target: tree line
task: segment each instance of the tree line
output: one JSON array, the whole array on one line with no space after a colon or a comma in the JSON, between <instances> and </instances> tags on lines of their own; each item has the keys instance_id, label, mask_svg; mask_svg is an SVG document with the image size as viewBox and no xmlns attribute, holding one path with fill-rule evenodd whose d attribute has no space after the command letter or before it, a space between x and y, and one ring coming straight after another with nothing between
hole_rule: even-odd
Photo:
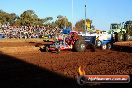
<instances>
[{"instance_id":1,"label":"tree line","mask_svg":"<svg viewBox=\"0 0 132 88\"><path fill-rule=\"evenodd\" d=\"M1 26L3 24L10 24L12 26L38 26L36 25L43 26L57 27L59 28L70 27L71 29L72 24L68 19L67 17L60 15L57 16L57 20L53 21L53 17L39 18L37 14L36 15L35 11L31 10L28 10L24 11L19 17L17 14L13 13L8 13L2 10L0 10L0 22ZM78 21L75 25L75 30L81 31L79 30L84 30L84 20L82 20ZM87 21L90 21L88 18Z\"/></svg>"}]
</instances>

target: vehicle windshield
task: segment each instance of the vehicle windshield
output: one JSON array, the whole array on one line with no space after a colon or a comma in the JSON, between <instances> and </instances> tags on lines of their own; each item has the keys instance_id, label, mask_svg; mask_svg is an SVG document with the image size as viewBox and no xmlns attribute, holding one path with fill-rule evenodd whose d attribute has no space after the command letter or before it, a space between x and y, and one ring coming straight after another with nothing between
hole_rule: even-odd
<instances>
[{"instance_id":1,"label":"vehicle windshield","mask_svg":"<svg viewBox=\"0 0 132 88\"><path fill-rule=\"evenodd\" d=\"M120 27L120 25L118 24L111 24L111 29L119 29Z\"/></svg>"}]
</instances>

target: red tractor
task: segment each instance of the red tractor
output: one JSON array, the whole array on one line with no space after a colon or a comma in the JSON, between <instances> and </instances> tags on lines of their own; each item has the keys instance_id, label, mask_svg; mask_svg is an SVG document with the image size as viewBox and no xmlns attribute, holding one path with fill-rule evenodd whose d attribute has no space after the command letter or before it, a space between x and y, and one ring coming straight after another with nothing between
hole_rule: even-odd
<instances>
[{"instance_id":1,"label":"red tractor","mask_svg":"<svg viewBox=\"0 0 132 88\"><path fill-rule=\"evenodd\" d=\"M73 50L79 52L85 51L86 49L86 43L82 37L77 34L79 33L75 32L70 32L70 33L67 37L64 33L62 38L58 38L50 44L45 45L45 46L44 48L46 52L51 51L57 51L58 54L61 50L65 50L68 49Z\"/></svg>"}]
</instances>

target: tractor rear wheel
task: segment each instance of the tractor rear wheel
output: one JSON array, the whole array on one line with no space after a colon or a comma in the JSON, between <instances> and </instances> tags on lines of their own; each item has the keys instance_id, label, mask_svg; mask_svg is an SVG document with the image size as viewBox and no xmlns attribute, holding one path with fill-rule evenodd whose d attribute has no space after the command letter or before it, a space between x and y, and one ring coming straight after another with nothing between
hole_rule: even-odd
<instances>
[{"instance_id":1,"label":"tractor rear wheel","mask_svg":"<svg viewBox=\"0 0 132 88\"><path fill-rule=\"evenodd\" d=\"M125 33L124 36L125 39L123 40L128 41L130 37L131 36L127 33Z\"/></svg>"},{"instance_id":2,"label":"tractor rear wheel","mask_svg":"<svg viewBox=\"0 0 132 88\"><path fill-rule=\"evenodd\" d=\"M119 33L118 34L118 42L122 41L123 39L123 34Z\"/></svg>"},{"instance_id":3,"label":"tractor rear wheel","mask_svg":"<svg viewBox=\"0 0 132 88\"><path fill-rule=\"evenodd\" d=\"M112 45L113 44L109 43L108 42L107 47L108 50L112 49Z\"/></svg>"},{"instance_id":4,"label":"tractor rear wheel","mask_svg":"<svg viewBox=\"0 0 132 88\"><path fill-rule=\"evenodd\" d=\"M77 40L76 42L75 40L74 47L73 45L74 50L78 52L82 52L86 50L86 45L84 40Z\"/></svg>"}]
</instances>

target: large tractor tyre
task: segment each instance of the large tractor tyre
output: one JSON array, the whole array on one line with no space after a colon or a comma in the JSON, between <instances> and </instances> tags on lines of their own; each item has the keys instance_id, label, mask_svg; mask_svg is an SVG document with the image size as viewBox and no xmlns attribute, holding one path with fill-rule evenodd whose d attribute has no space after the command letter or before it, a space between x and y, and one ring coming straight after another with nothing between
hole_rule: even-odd
<instances>
[{"instance_id":1,"label":"large tractor tyre","mask_svg":"<svg viewBox=\"0 0 132 88\"><path fill-rule=\"evenodd\" d=\"M122 34L123 39L121 40L126 41L128 40L128 33L123 32L125 33Z\"/></svg>"},{"instance_id":2,"label":"large tractor tyre","mask_svg":"<svg viewBox=\"0 0 132 88\"><path fill-rule=\"evenodd\" d=\"M82 52L86 50L86 45L84 40L78 40L76 41L75 42L73 48L74 50L78 52Z\"/></svg>"},{"instance_id":3,"label":"large tractor tyre","mask_svg":"<svg viewBox=\"0 0 132 88\"><path fill-rule=\"evenodd\" d=\"M124 33L123 36L123 41L127 41L127 33Z\"/></svg>"},{"instance_id":4,"label":"large tractor tyre","mask_svg":"<svg viewBox=\"0 0 132 88\"><path fill-rule=\"evenodd\" d=\"M124 36L124 40L127 41L129 40L130 36L128 33L125 33Z\"/></svg>"},{"instance_id":5,"label":"large tractor tyre","mask_svg":"<svg viewBox=\"0 0 132 88\"><path fill-rule=\"evenodd\" d=\"M81 40L85 40L85 38L80 35L78 35L78 39Z\"/></svg>"},{"instance_id":6,"label":"large tractor tyre","mask_svg":"<svg viewBox=\"0 0 132 88\"><path fill-rule=\"evenodd\" d=\"M119 33L118 34L118 42L122 41L123 39L123 34Z\"/></svg>"}]
</instances>

